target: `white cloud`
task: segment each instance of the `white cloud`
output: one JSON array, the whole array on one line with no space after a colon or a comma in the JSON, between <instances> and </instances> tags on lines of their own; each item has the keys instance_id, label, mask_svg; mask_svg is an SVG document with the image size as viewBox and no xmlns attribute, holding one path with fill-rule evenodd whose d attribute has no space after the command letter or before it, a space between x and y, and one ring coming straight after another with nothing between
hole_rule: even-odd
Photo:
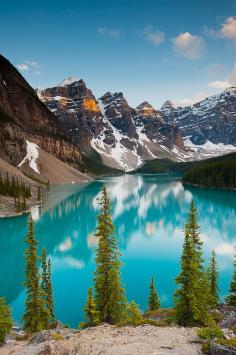
<instances>
[{"instance_id":1,"label":"white cloud","mask_svg":"<svg viewBox=\"0 0 236 355\"><path fill-rule=\"evenodd\" d=\"M223 38L229 40L236 40L236 18L232 16L229 16L221 26L220 30L217 30L209 28L204 26L203 28L204 32L205 35L214 38Z\"/></svg>"},{"instance_id":2,"label":"white cloud","mask_svg":"<svg viewBox=\"0 0 236 355\"><path fill-rule=\"evenodd\" d=\"M189 59L194 60L199 58L202 54L204 49L205 43L204 39L200 36L194 35L188 32L185 32L178 35L178 36L173 39L173 47L176 52L181 55Z\"/></svg>"},{"instance_id":3,"label":"white cloud","mask_svg":"<svg viewBox=\"0 0 236 355\"><path fill-rule=\"evenodd\" d=\"M232 40L236 39L236 18L232 17L228 17L225 22L222 26L220 32L221 37Z\"/></svg>"},{"instance_id":4,"label":"white cloud","mask_svg":"<svg viewBox=\"0 0 236 355\"><path fill-rule=\"evenodd\" d=\"M236 64L235 62L232 70L229 74L226 80L219 80L208 83L206 86L216 89L224 90L230 87L235 86L236 86Z\"/></svg>"},{"instance_id":5,"label":"white cloud","mask_svg":"<svg viewBox=\"0 0 236 355\"><path fill-rule=\"evenodd\" d=\"M40 66L38 62L34 61L24 60L26 61L22 63L17 65L17 68L22 71L25 71L33 73L37 75L40 75Z\"/></svg>"},{"instance_id":6,"label":"white cloud","mask_svg":"<svg viewBox=\"0 0 236 355\"><path fill-rule=\"evenodd\" d=\"M175 100L174 104L178 106L184 107L187 106L192 106L194 104L203 100L207 97L207 94L200 92L198 93L196 93L193 97L181 99L179 100Z\"/></svg>"},{"instance_id":7,"label":"white cloud","mask_svg":"<svg viewBox=\"0 0 236 355\"><path fill-rule=\"evenodd\" d=\"M214 81L207 84L207 86L212 88L217 89L223 90L228 88L232 85L227 81L223 81L217 80L219 81Z\"/></svg>"},{"instance_id":8,"label":"white cloud","mask_svg":"<svg viewBox=\"0 0 236 355\"><path fill-rule=\"evenodd\" d=\"M97 30L98 33L105 37L108 37L114 39L119 39L121 34L121 31L119 30L109 29L106 27L99 27Z\"/></svg>"},{"instance_id":9,"label":"white cloud","mask_svg":"<svg viewBox=\"0 0 236 355\"><path fill-rule=\"evenodd\" d=\"M143 29L144 38L148 41L149 41L155 45L159 45L165 41L165 33L153 28L152 26L148 26Z\"/></svg>"},{"instance_id":10,"label":"white cloud","mask_svg":"<svg viewBox=\"0 0 236 355\"><path fill-rule=\"evenodd\" d=\"M28 71L29 69L28 65L24 63L20 64L17 65L18 69L22 70L23 71Z\"/></svg>"}]
</instances>

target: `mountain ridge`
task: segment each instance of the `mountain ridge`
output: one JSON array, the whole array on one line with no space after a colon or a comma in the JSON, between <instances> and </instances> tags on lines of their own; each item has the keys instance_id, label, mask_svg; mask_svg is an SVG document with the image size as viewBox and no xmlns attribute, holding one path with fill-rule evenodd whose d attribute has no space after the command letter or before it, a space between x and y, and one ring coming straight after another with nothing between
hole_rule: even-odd
<instances>
[{"instance_id":1,"label":"mountain ridge","mask_svg":"<svg viewBox=\"0 0 236 355\"><path fill-rule=\"evenodd\" d=\"M128 171L138 169L145 161L158 158L167 158L178 161L202 159L236 150L233 134L229 135L232 139L226 139L230 130L236 130L236 125L232 116L232 124L224 123L225 119L220 110L221 95L227 96L227 90L221 94L215 96L215 106L208 107L210 102L214 102L214 99L208 98L199 103L186 107L177 107L168 99L158 111L149 102L144 101L135 108L131 107L121 92L107 92L99 98L95 97L82 78L74 81L70 78L64 80L64 96L54 96L63 89L57 87L49 88L41 92L41 99L60 120L66 122L70 131L72 141L79 145L85 154L91 154L91 148L100 155L104 164L113 168ZM207 124L207 120L201 121L200 108L202 104L208 116L212 117L208 111L216 106L220 123L214 119L210 119L211 126L215 128L216 132L211 132L210 125ZM228 100L225 104L234 107L234 103ZM232 100L236 99L236 90L232 96ZM220 138L220 134L224 134L224 137ZM219 105L216 103L219 96ZM195 123L198 122L199 128Z\"/></svg>"},{"instance_id":2,"label":"mountain ridge","mask_svg":"<svg viewBox=\"0 0 236 355\"><path fill-rule=\"evenodd\" d=\"M186 161L203 159L231 152L236 150L236 88L231 88L220 94L208 98L192 106L184 107L177 107L168 99L158 111L149 102L144 101L135 108L130 106L122 92L107 92L97 99L91 89L87 87L84 79L72 77L66 78L55 87L34 91L18 71L7 59L0 56L0 123L1 127L0 138L2 145L0 156L16 166L21 162L25 154L27 140L36 144L44 150L79 170L86 171L91 168L97 153L100 158L101 170L97 165L95 170L102 171L102 167L117 171L135 171L147 161L155 159L170 159L174 161Z\"/></svg>"}]
</instances>

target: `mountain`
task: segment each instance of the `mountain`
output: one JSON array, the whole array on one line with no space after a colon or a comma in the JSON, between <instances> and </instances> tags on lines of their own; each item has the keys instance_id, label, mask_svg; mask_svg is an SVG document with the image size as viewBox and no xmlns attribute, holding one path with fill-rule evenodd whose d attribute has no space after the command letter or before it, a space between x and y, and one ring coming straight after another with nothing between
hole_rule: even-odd
<instances>
[{"instance_id":1,"label":"mountain","mask_svg":"<svg viewBox=\"0 0 236 355\"><path fill-rule=\"evenodd\" d=\"M209 97L202 101L190 106L182 108L181 107L175 108L171 101L166 101L160 110L165 123L176 125L180 131L188 146L188 143L199 146L206 144L208 141L214 144L236 145L236 88L233 87L226 90L220 94Z\"/></svg>"},{"instance_id":2,"label":"mountain","mask_svg":"<svg viewBox=\"0 0 236 355\"><path fill-rule=\"evenodd\" d=\"M57 117L73 143L78 146L83 154L89 156L95 151L99 154L104 164L110 167L127 171L136 169L139 166L146 160L158 157L169 157L175 160L176 156L171 149L183 150L184 146L179 129L167 123L164 123L160 113L154 109L151 105L145 102L136 108L131 108L121 92L112 93L108 92L97 100L93 94L82 79L75 80L68 78L56 87L48 88L38 93L40 98Z\"/></svg>"},{"instance_id":3,"label":"mountain","mask_svg":"<svg viewBox=\"0 0 236 355\"><path fill-rule=\"evenodd\" d=\"M204 159L214 156L228 153L236 150L236 89L232 88L225 91L221 94L210 97L190 107L176 107L170 100L166 101L160 110L156 110L151 104L145 101L135 108L131 107L121 92L107 92L99 98L95 97L93 93L82 79L71 77L64 79L58 86L34 91L17 70L8 60L0 55L0 157L14 166L20 165L21 169L31 168L31 173L38 174L31 166L37 164L31 153L45 151L55 158L84 172L89 171L97 174L136 170L147 161L158 159L169 159L176 162ZM39 168L46 173L47 166L43 167L44 162L41 158Z\"/></svg>"},{"instance_id":4,"label":"mountain","mask_svg":"<svg viewBox=\"0 0 236 355\"><path fill-rule=\"evenodd\" d=\"M38 97L35 91L26 81L17 70L7 59L0 55L0 159L0 172L6 173L5 168L10 166L17 167L29 175L35 180L57 182L86 181L89 177L79 173L77 170L83 162L81 153L78 147L71 142L56 116L47 108ZM2 162L6 162L9 164L3 166ZM11 171L15 173L15 169L6 169ZM53 165L54 171L51 170Z\"/></svg>"}]
</instances>

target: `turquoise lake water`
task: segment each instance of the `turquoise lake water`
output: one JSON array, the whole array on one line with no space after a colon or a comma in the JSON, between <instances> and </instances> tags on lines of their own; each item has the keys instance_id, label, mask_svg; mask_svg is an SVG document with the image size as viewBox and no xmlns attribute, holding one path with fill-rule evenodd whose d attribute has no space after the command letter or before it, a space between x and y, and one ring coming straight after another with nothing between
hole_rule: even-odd
<instances>
[{"instance_id":1,"label":"turquoise lake water","mask_svg":"<svg viewBox=\"0 0 236 355\"><path fill-rule=\"evenodd\" d=\"M88 289L92 284L96 243L95 232L98 209L98 198L102 187L106 185L112 201L112 212L124 264L122 271L122 278L127 291L128 300L134 299L144 311L146 307L150 277L154 275L163 308L173 305L174 280L178 273L183 241L183 227L192 197L199 211L199 220L201 227L201 236L204 243L204 256L207 261L213 247L216 251L220 274L220 293L222 301L227 293L232 273L233 248L236 243L236 192L211 189L184 187L176 176L146 175L125 175L120 176L101 178L86 186L66 185L54 188L49 195L40 215L35 209L33 216L36 226L36 235L39 242L39 251L45 247L52 260L53 282L57 318L71 326L76 326L83 318L83 309ZM5 297L12 307L15 321L20 325L24 304L24 240L27 229L27 215L0 220L0 295Z\"/></svg>"}]
</instances>

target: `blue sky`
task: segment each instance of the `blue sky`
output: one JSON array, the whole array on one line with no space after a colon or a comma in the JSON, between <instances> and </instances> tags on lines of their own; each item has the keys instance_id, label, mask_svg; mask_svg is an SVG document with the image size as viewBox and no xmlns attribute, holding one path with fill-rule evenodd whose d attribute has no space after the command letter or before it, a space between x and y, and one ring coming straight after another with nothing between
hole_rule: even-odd
<instances>
[{"instance_id":1,"label":"blue sky","mask_svg":"<svg viewBox=\"0 0 236 355\"><path fill-rule=\"evenodd\" d=\"M0 52L16 66L33 87L54 87L66 77L73 76L84 79L97 98L107 91L122 91L132 107L145 100L149 101L154 107L159 108L167 98L184 105L221 91L228 86L236 85L236 0L230 0L155 0L96 0L44 1L8 0L0 3Z\"/></svg>"}]
</instances>

